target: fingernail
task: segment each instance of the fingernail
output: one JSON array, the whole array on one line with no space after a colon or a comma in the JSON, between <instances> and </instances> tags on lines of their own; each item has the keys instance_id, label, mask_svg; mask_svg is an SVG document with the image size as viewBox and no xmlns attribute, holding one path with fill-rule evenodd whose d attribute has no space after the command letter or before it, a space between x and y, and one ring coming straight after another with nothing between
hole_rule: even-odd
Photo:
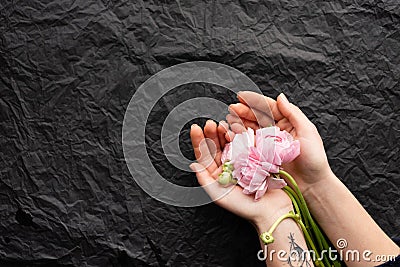
<instances>
[{"instance_id":1,"label":"fingernail","mask_svg":"<svg viewBox=\"0 0 400 267\"><path fill-rule=\"evenodd\" d=\"M192 171L196 171L195 164L193 163L189 165L189 166Z\"/></svg>"},{"instance_id":2,"label":"fingernail","mask_svg":"<svg viewBox=\"0 0 400 267\"><path fill-rule=\"evenodd\" d=\"M233 107L238 104L232 104L230 105L229 105L228 109L229 113L234 114L236 114L235 109L234 111Z\"/></svg>"},{"instance_id":3,"label":"fingernail","mask_svg":"<svg viewBox=\"0 0 400 267\"><path fill-rule=\"evenodd\" d=\"M192 123L191 128L199 127L197 124L193 124Z\"/></svg>"},{"instance_id":4,"label":"fingernail","mask_svg":"<svg viewBox=\"0 0 400 267\"><path fill-rule=\"evenodd\" d=\"M189 165L190 169L195 172L201 172L202 170L202 169L199 164L193 163Z\"/></svg>"},{"instance_id":5,"label":"fingernail","mask_svg":"<svg viewBox=\"0 0 400 267\"><path fill-rule=\"evenodd\" d=\"M225 135L226 139L230 142L233 140L234 134L233 132L229 130L229 131L225 133Z\"/></svg>"},{"instance_id":6,"label":"fingernail","mask_svg":"<svg viewBox=\"0 0 400 267\"><path fill-rule=\"evenodd\" d=\"M287 98L284 93L281 93L280 95L283 101L287 103L289 103L288 99Z\"/></svg>"},{"instance_id":7,"label":"fingernail","mask_svg":"<svg viewBox=\"0 0 400 267\"><path fill-rule=\"evenodd\" d=\"M222 119L219 123L220 127L221 126L226 130L230 129L229 128L229 127L225 121L223 120Z\"/></svg>"}]
</instances>

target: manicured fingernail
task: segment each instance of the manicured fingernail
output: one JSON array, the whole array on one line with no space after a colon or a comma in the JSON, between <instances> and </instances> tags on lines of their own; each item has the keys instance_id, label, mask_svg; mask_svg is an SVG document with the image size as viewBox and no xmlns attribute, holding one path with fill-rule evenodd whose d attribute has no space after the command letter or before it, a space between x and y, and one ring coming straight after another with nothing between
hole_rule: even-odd
<instances>
[{"instance_id":1,"label":"manicured fingernail","mask_svg":"<svg viewBox=\"0 0 400 267\"><path fill-rule=\"evenodd\" d=\"M190 169L195 172L202 172L203 170L202 166L199 164L193 163L189 165Z\"/></svg>"},{"instance_id":2,"label":"manicured fingernail","mask_svg":"<svg viewBox=\"0 0 400 267\"><path fill-rule=\"evenodd\" d=\"M223 120L222 119L219 123L219 126L223 127L223 129L228 130L229 128L229 127L225 121Z\"/></svg>"},{"instance_id":3,"label":"manicured fingernail","mask_svg":"<svg viewBox=\"0 0 400 267\"><path fill-rule=\"evenodd\" d=\"M230 105L229 105L228 109L229 113L234 114L236 114L235 109L234 111L233 107L239 105L237 104L232 104Z\"/></svg>"},{"instance_id":4,"label":"manicured fingernail","mask_svg":"<svg viewBox=\"0 0 400 267\"><path fill-rule=\"evenodd\" d=\"M189 165L189 166L192 171L196 171L195 164L193 163Z\"/></svg>"},{"instance_id":5,"label":"manicured fingernail","mask_svg":"<svg viewBox=\"0 0 400 267\"><path fill-rule=\"evenodd\" d=\"M288 99L287 98L284 93L281 93L280 95L283 101L287 103L289 103Z\"/></svg>"},{"instance_id":6,"label":"manicured fingernail","mask_svg":"<svg viewBox=\"0 0 400 267\"><path fill-rule=\"evenodd\" d=\"M230 142L233 140L234 134L233 132L229 130L229 131L225 133L225 138Z\"/></svg>"}]
</instances>

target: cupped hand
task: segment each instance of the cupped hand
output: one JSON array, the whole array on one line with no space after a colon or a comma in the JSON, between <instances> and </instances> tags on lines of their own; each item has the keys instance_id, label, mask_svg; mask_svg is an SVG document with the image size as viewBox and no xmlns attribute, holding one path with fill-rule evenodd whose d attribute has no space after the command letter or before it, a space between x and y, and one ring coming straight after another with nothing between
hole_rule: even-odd
<instances>
[{"instance_id":1,"label":"cupped hand","mask_svg":"<svg viewBox=\"0 0 400 267\"><path fill-rule=\"evenodd\" d=\"M329 165L326 155L322 140L315 126L298 107L290 103L283 94L279 95L276 101L273 99L254 92L246 91L238 93L238 97L240 103L234 104L229 106L230 114L226 117L233 131L237 133L242 132L245 128L250 127L256 130L260 127L265 127L275 123L281 130L285 130L291 134L295 139L300 141L300 155L293 161L282 166L284 170L288 171L296 180L299 186L301 191L306 191L312 185L333 177L333 174Z\"/></svg>"},{"instance_id":2,"label":"cupped hand","mask_svg":"<svg viewBox=\"0 0 400 267\"><path fill-rule=\"evenodd\" d=\"M231 141L233 137L232 132L228 130L228 126L226 122L220 122L218 126L214 121L208 120L204 128L204 132L197 124L192 125L190 134L196 158L198 163L191 164L191 168L196 174L199 184L202 185L213 201L218 205L226 209L235 214L248 220L256 226L265 225L270 225L280 216L292 210L292 205L290 200L284 191L279 189L269 190L262 198L257 201L254 200L254 195L247 195L242 192L242 188L238 185L232 185L227 188L221 185L217 182L218 176L222 171L221 162L221 154L226 142Z\"/></svg>"}]
</instances>

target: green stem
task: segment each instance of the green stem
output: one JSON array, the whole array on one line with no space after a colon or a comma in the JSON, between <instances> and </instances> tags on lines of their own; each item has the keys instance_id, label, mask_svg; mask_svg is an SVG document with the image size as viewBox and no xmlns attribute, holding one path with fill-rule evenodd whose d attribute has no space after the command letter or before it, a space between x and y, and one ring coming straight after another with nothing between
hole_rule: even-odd
<instances>
[{"instance_id":1,"label":"green stem","mask_svg":"<svg viewBox=\"0 0 400 267\"><path fill-rule=\"evenodd\" d=\"M310 229L308 221L306 217L305 218L306 212L304 206L300 200L298 196L292 188L288 186L285 186L284 189L291 194L296 201L300 210L299 214L303 217L307 229Z\"/></svg>"},{"instance_id":2,"label":"green stem","mask_svg":"<svg viewBox=\"0 0 400 267\"><path fill-rule=\"evenodd\" d=\"M309 211L305 200L302 194L299 189L297 184L292 176L288 173L282 170L278 173L286 177L289 182L293 187L293 189L287 185L284 189L285 192L287 192L292 201L295 200L296 204L299 208L301 212L301 218L305 223L303 231L310 237L307 243L315 247L314 243L310 243L313 239L317 241L317 244L320 251L329 249L329 246L324 236L316 224L311 215ZM325 257L323 257L323 261L330 267L329 260ZM311 237L309 230L311 230L311 233L314 238Z\"/></svg>"},{"instance_id":3,"label":"green stem","mask_svg":"<svg viewBox=\"0 0 400 267\"><path fill-rule=\"evenodd\" d=\"M305 214L304 213L304 212L300 210L300 209L297 203L299 202L298 198L295 192L288 186L284 186L286 187L282 188L287 194L291 200L296 211L296 213L297 215L298 213L301 218L301 213ZM308 238L307 240L306 238L307 247L310 247L311 245ZM307 231L309 230L307 229L306 229Z\"/></svg>"},{"instance_id":4,"label":"green stem","mask_svg":"<svg viewBox=\"0 0 400 267\"><path fill-rule=\"evenodd\" d=\"M310 248L314 251L315 255L317 258L315 262L315 266L325 267L325 266L324 262L319 260L320 258L318 251L315 246L313 241L306 228L303 222L302 222L299 214L296 214L292 211L288 212L290 213L285 214L278 218L276 222L272 225L268 231L260 234L260 239L267 245L273 243L274 241L272 234L281 222L285 219L290 218L297 222L300 226L304 234L307 243ZM326 266L330 266L328 261Z\"/></svg>"},{"instance_id":5,"label":"green stem","mask_svg":"<svg viewBox=\"0 0 400 267\"><path fill-rule=\"evenodd\" d=\"M313 241L306 228L302 221L298 221L299 224L302 229L306 239L310 245L311 249L314 251L317 258L315 262L315 265L323 267L325 266L323 262L318 260L321 258L320 257L318 251L315 246ZM329 262L328 265L326 266L329 266Z\"/></svg>"},{"instance_id":6,"label":"green stem","mask_svg":"<svg viewBox=\"0 0 400 267\"><path fill-rule=\"evenodd\" d=\"M304 219L306 226L307 230L311 228L312 232L312 234L316 240L317 240L319 249L323 250L325 248L322 244L321 238L325 238L321 235L319 235L319 231L315 230L317 227L313 219L312 218L307 206L306 202L301 192L300 191L298 186L296 182L292 176L288 173L280 169L279 174L280 174L286 177L289 182L293 187L293 188L297 195L300 201L299 205L302 210L303 212L304 210Z\"/></svg>"},{"instance_id":7,"label":"green stem","mask_svg":"<svg viewBox=\"0 0 400 267\"><path fill-rule=\"evenodd\" d=\"M276 220L276 221L270 228L267 232L264 232L260 234L260 239L266 244L270 244L274 242L274 238L273 238L272 234L280 223L285 219L290 218L296 221L300 220L300 219L299 215L294 214L293 210L288 213L283 215Z\"/></svg>"},{"instance_id":8,"label":"green stem","mask_svg":"<svg viewBox=\"0 0 400 267\"><path fill-rule=\"evenodd\" d=\"M284 186L283 191L285 191L291 200L295 209L296 213L296 214L300 214L300 210L296 200L295 198L289 190L285 187Z\"/></svg>"}]
</instances>

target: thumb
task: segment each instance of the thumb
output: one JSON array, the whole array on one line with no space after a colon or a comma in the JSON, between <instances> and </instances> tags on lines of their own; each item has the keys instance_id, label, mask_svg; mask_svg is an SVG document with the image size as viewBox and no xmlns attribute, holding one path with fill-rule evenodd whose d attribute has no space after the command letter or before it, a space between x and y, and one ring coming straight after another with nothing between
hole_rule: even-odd
<instances>
[{"instance_id":1,"label":"thumb","mask_svg":"<svg viewBox=\"0 0 400 267\"><path fill-rule=\"evenodd\" d=\"M309 120L303 112L296 106L290 103L289 102L286 97L282 92L278 97L277 100L277 105L279 110L283 116L287 118L289 122L293 125L293 127L297 129L301 129L310 124Z\"/></svg>"}]
</instances>

